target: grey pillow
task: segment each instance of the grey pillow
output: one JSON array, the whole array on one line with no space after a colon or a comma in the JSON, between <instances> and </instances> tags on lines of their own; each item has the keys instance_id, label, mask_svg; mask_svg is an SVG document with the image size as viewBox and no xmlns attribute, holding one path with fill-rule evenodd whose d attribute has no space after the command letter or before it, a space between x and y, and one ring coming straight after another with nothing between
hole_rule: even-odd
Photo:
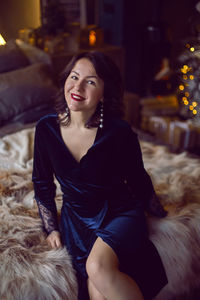
<instances>
[{"instance_id":1,"label":"grey pillow","mask_svg":"<svg viewBox=\"0 0 200 300\"><path fill-rule=\"evenodd\" d=\"M34 64L25 68L5 73L0 74L0 125L5 124L9 120L20 114L25 111L31 108L39 106L43 104L51 105L53 97L56 93L57 89L50 74L49 66L42 63L37 63L39 64Z\"/></svg>"},{"instance_id":2,"label":"grey pillow","mask_svg":"<svg viewBox=\"0 0 200 300\"><path fill-rule=\"evenodd\" d=\"M43 63L47 64L51 66L52 64L51 58L49 54L40 49L25 42L19 39L16 39L16 43L20 49L25 55L28 59L30 63L30 64L39 63Z\"/></svg>"},{"instance_id":3,"label":"grey pillow","mask_svg":"<svg viewBox=\"0 0 200 300\"><path fill-rule=\"evenodd\" d=\"M7 72L13 70L19 69L24 67L30 65L29 61L25 54L23 52L17 45L14 40L9 40L5 45L1 45L0 48L0 73Z\"/></svg>"}]
</instances>

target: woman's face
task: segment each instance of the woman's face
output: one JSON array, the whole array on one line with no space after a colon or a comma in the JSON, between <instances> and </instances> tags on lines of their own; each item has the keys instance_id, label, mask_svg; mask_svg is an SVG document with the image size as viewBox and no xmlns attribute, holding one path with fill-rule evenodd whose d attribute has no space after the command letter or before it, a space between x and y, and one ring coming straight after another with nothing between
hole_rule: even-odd
<instances>
[{"instance_id":1,"label":"woman's face","mask_svg":"<svg viewBox=\"0 0 200 300\"><path fill-rule=\"evenodd\" d=\"M75 111L85 111L89 112L94 113L99 102L103 99L104 87L104 83L102 79L97 75L92 63L86 58L81 58L83 59L78 60L72 69L65 83L64 88L64 92L66 101L70 110Z\"/></svg>"}]
</instances>

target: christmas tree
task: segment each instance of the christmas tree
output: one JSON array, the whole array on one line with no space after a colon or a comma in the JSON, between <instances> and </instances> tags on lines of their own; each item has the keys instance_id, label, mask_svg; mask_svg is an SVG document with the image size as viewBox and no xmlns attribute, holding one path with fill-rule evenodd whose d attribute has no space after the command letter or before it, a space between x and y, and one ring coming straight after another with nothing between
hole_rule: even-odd
<instances>
[{"instance_id":1,"label":"christmas tree","mask_svg":"<svg viewBox=\"0 0 200 300\"><path fill-rule=\"evenodd\" d=\"M180 55L178 59L179 64L179 68L180 82L178 88L178 95L180 102L181 107L180 112L181 116L186 119L191 119L195 122L200 123L200 67L199 69L200 61L200 1L196 5L196 13L191 17L190 22L191 36L183 41L184 49Z\"/></svg>"}]
</instances>

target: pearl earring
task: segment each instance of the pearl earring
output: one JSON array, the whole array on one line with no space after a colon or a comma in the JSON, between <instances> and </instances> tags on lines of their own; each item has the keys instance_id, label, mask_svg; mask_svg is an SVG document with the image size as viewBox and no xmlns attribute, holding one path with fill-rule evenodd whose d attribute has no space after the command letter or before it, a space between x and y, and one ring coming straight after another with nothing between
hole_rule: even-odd
<instances>
[{"instance_id":1,"label":"pearl earring","mask_svg":"<svg viewBox=\"0 0 200 300\"><path fill-rule=\"evenodd\" d=\"M69 115L69 109L70 108L66 107L65 112L65 117L67 117L68 119Z\"/></svg>"},{"instance_id":2,"label":"pearl earring","mask_svg":"<svg viewBox=\"0 0 200 300\"><path fill-rule=\"evenodd\" d=\"M100 115L100 122L99 127L102 128L103 128L103 102L101 102Z\"/></svg>"}]
</instances>

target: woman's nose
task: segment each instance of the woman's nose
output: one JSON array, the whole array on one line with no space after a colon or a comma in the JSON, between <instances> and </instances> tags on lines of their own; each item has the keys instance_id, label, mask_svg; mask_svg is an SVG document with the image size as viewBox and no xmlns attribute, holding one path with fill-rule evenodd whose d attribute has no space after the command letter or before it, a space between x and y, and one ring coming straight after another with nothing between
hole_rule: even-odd
<instances>
[{"instance_id":1,"label":"woman's nose","mask_svg":"<svg viewBox=\"0 0 200 300\"><path fill-rule=\"evenodd\" d=\"M77 91L81 91L83 88L83 82L81 81L77 81L75 87Z\"/></svg>"}]
</instances>

